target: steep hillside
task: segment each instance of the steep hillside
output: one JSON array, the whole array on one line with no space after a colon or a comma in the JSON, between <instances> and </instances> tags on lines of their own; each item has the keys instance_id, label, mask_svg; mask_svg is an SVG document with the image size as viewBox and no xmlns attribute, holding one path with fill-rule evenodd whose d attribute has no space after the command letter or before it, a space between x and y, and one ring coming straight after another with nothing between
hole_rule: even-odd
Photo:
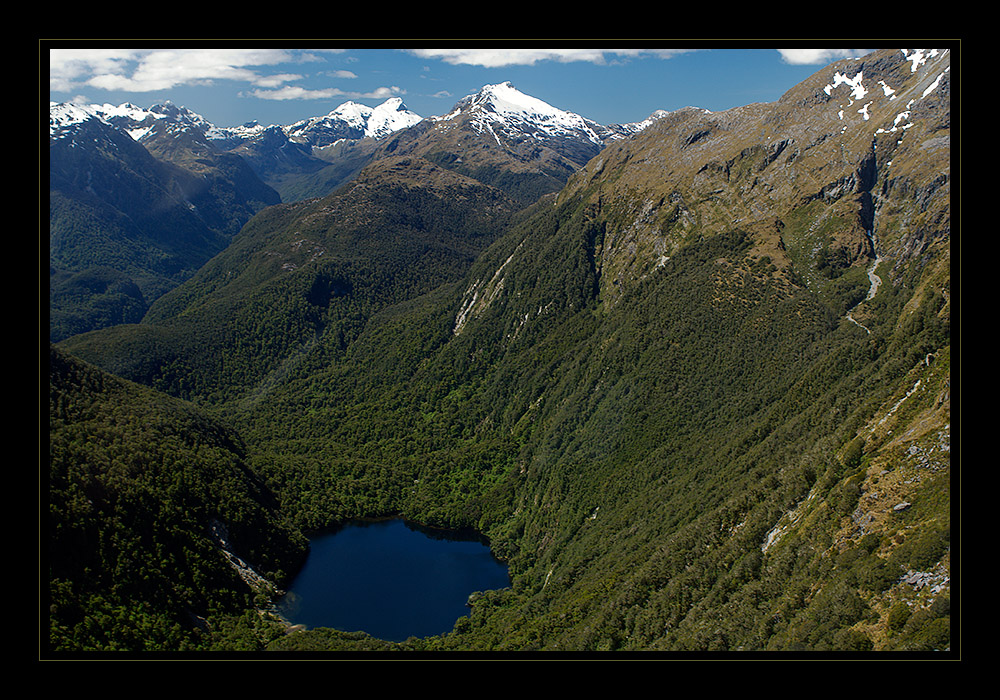
<instances>
[{"instance_id":1,"label":"steep hillside","mask_svg":"<svg viewBox=\"0 0 1000 700\"><path fill-rule=\"evenodd\" d=\"M48 583L44 599L49 615L49 645L53 651L177 651L243 644L244 634L255 649L263 642L256 632L282 628L246 611L262 604L301 562L306 550L306 540L284 523L274 496L248 469L244 449L236 433L179 401L123 381L73 359L52 348L49 358L49 467L47 483L48 513L43 526Z\"/></svg>"},{"instance_id":2,"label":"steep hillside","mask_svg":"<svg viewBox=\"0 0 1000 700\"><path fill-rule=\"evenodd\" d=\"M215 403L237 399L247 401L277 382L312 353L310 361L325 364L341 354L375 311L460 279L478 253L495 239L518 208L504 193L416 158L385 158L371 165L347 186L325 198L271 207L253 219L227 249L204 266L188 283L154 303L142 324L126 325L71 338L63 344L68 350L121 376L189 398L201 397Z\"/></svg>"},{"instance_id":3,"label":"steep hillside","mask_svg":"<svg viewBox=\"0 0 1000 700\"><path fill-rule=\"evenodd\" d=\"M639 134L612 142L582 167L566 167L567 185L519 210L535 183L545 192L569 158L552 150L550 172L534 163L501 190L470 178L518 152L493 122L491 150L474 139L475 127L436 130L427 120L384 141L386 153L341 190L323 199L269 208L253 219L226 251L151 310L144 324L75 338L63 347L116 373L193 400L230 422L246 443L248 468L274 492L287 519L305 532L354 517L396 515L434 526L477 528L511 567L512 587L480 595L449 635L394 644L333 630L298 631L269 642L270 650L404 650L760 652L941 651L957 647L951 624L951 525L950 52L887 50L825 68L771 104L756 104L716 114L689 108L661 116Z\"/></svg>"},{"instance_id":4,"label":"steep hillside","mask_svg":"<svg viewBox=\"0 0 1000 700\"><path fill-rule=\"evenodd\" d=\"M49 182L49 217L50 335L52 341L97 328L139 321L152 301L184 280L221 249L254 213L278 201L278 194L264 185L240 158L215 152L207 143L181 130L151 128L147 147L136 142L130 134L95 113L70 105L53 105L50 111Z\"/></svg>"},{"instance_id":5,"label":"steep hillside","mask_svg":"<svg viewBox=\"0 0 1000 700\"><path fill-rule=\"evenodd\" d=\"M903 52L883 52L855 64L831 66L774 105L754 105L718 115L688 109L663 118L646 133L604 150L557 198L483 254L445 313L430 305L384 317L359 338L344 364L255 408L282 420L253 419L246 433L264 449L261 467L307 525L372 508L442 525L476 525L511 564L514 587L482 597L452 635L404 648L723 651L728 650L941 650L950 646L950 354L948 161L937 159L947 141L948 54L917 64ZM844 124L834 85L844 73L894 85L899 95ZM398 381L385 388L365 372L390 337ZM318 631L283 640L280 648L349 648L356 643ZM905 106L911 122L904 135L890 130ZM769 123L776 145L751 145ZM408 362L397 359L406 347L416 348Z\"/></svg>"},{"instance_id":6,"label":"steep hillside","mask_svg":"<svg viewBox=\"0 0 1000 700\"><path fill-rule=\"evenodd\" d=\"M613 226L601 242L598 263L603 281L601 293L613 298L625 280L639 279L688 242L733 227L753 234L758 255L766 256L792 281L803 283L833 304L853 305L869 286L863 267L885 253L895 261L896 270L949 232L950 57L947 52L906 55L897 50L877 52L866 58L835 63L789 91L776 104L756 104L716 114L690 108L671 113L631 140L612 143L560 196L584 196Z\"/></svg>"}]
</instances>

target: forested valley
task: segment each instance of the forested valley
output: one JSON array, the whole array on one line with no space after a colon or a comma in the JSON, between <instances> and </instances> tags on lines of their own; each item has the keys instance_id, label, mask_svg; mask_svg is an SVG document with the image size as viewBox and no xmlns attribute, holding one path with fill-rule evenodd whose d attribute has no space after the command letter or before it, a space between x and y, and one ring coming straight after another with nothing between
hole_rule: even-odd
<instances>
[{"instance_id":1,"label":"forested valley","mask_svg":"<svg viewBox=\"0 0 1000 700\"><path fill-rule=\"evenodd\" d=\"M948 83L930 96L905 137L844 133L822 90L828 71L788 92L781 102L715 114L683 109L605 151L525 207L525 182L537 183L538 173L480 181L446 154L387 153L330 195L260 209L221 252L150 306L143 319L68 337L49 348L48 480L44 483L48 636L42 645L55 655L105 651L262 653L609 652L829 654L945 652L957 647L951 620L951 316L950 163ZM351 519L383 517L482 533L510 570L511 587L482 593L448 634L392 643L350 630L289 630L268 605L306 557L310 533ZM862 68L918 95L925 89L889 51L875 53ZM890 124L895 111L887 106L875 116Z\"/></svg>"}]
</instances>

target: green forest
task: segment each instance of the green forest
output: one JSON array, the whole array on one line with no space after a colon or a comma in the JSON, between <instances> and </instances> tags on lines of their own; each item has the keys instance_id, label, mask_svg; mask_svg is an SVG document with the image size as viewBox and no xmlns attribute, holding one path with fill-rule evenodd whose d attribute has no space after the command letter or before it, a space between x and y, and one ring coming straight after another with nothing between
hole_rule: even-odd
<instances>
[{"instance_id":1,"label":"green forest","mask_svg":"<svg viewBox=\"0 0 1000 700\"><path fill-rule=\"evenodd\" d=\"M928 293L903 325L899 310L912 302L920 270L876 298L866 323L882 332L870 338L807 290L789 283L755 258L746 234L727 232L688 246L609 309L601 305L588 252L596 225L568 203L538 214L499 239L476 265L487 266L520 245L534 266L507 277L504 298L455 335L453 325L460 284L450 282L401 302L364 291L357 275L320 266L296 276L268 299L240 306L264 316L243 320L256 344L244 356L270 358L266 340L308 339L274 385L245 373L254 365L237 363L213 385L169 385L169 374L139 378L195 402L178 403L150 390L126 392L97 370L52 375L53 503L55 562L90 528L111 546L72 572L53 571L57 625L66 648L106 648L94 621L133 615L152 628L164 610L185 609L256 640L256 649L369 649L393 645L322 630L286 636L264 629L266 617L238 617L256 593L217 579L225 569L203 533L208 517L265 529L269 539L250 548L269 580L284 581L309 531L353 518L398 515L424 524L481 531L511 568L513 587L483 596L450 635L398 645L402 649L585 650L871 650L870 624L888 624L888 611L873 608L907 571L937 563L950 547L948 471L929 474L912 498L915 505L880 532L833 541L882 454L878 443L858 436L903 387L920 379L931 400L948 382L949 324L943 299ZM898 600L882 649L928 649L948 645L948 600L903 618ZM762 553L760 544L783 515L808 498L819 504L810 514L811 523ZM161 608L129 610L127 584L101 585L123 570L141 572ZM225 643L172 619L176 635L159 643L194 649ZM67 408L88 397L103 412L84 421ZM159 508L154 532L119 517L151 511ZM189 365L177 377L218 377L217 367ZM154 422L141 420L137 400L169 414ZM104 459L94 460L93 427L102 425ZM190 577L160 587L181 560ZM156 557L138 564L113 559L121 551ZM79 572L101 572L81 591ZM142 547L121 547L125 537L140 538ZM533 309L545 310L521 326L520 319ZM297 317L304 324L294 333L286 324Z\"/></svg>"},{"instance_id":2,"label":"green forest","mask_svg":"<svg viewBox=\"0 0 1000 700\"><path fill-rule=\"evenodd\" d=\"M643 655L717 655L948 656L961 642L951 616L952 489L952 308L950 208L946 158L929 147L950 134L946 97L920 108L935 118L899 137L862 140L842 133L819 83L791 90L781 102L718 115L681 109L641 134L608 147L553 193L553 172L513 173L463 162L447 149L382 154L332 193L259 209L220 252L147 305L130 280L110 269L60 278L65 295L81 289L112 325L72 335L48 347L48 469L43 484L43 654L70 657L98 652L313 654L472 652ZM511 587L477 593L449 633L392 643L352 630L293 628L272 606L308 556L311 534L355 519L388 518L481 534L510 571ZM909 66L877 53L867 69L893 76Z\"/></svg>"}]
</instances>

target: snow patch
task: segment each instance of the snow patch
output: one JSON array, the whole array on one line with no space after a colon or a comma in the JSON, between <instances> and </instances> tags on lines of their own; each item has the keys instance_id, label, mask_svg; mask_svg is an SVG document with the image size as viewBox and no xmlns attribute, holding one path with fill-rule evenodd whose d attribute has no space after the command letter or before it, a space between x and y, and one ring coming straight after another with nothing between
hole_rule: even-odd
<instances>
[{"instance_id":1,"label":"snow patch","mask_svg":"<svg viewBox=\"0 0 1000 700\"><path fill-rule=\"evenodd\" d=\"M923 98L925 98L938 87L944 74L949 71L942 72L944 73L939 74L935 81L927 88L923 92L921 96Z\"/></svg>"},{"instance_id":2,"label":"snow patch","mask_svg":"<svg viewBox=\"0 0 1000 700\"><path fill-rule=\"evenodd\" d=\"M415 124L423 118L407 109L400 98L394 97L373 108L353 101L345 102L324 116L309 118L281 128L290 139L306 139L313 132L343 128L356 132L365 138L379 138Z\"/></svg>"},{"instance_id":3,"label":"snow patch","mask_svg":"<svg viewBox=\"0 0 1000 700\"><path fill-rule=\"evenodd\" d=\"M851 88L851 95L854 100L859 100L864 98L869 93L863 84L863 71L853 77L849 77L839 71L834 74L832 83L825 86L824 91L827 95L831 95L832 91L844 83Z\"/></svg>"},{"instance_id":4,"label":"snow patch","mask_svg":"<svg viewBox=\"0 0 1000 700\"><path fill-rule=\"evenodd\" d=\"M911 72L915 73L928 59L936 57L939 53L937 49L925 50L927 49L901 49L904 56L911 64Z\"/></svg>"}]
</instances>

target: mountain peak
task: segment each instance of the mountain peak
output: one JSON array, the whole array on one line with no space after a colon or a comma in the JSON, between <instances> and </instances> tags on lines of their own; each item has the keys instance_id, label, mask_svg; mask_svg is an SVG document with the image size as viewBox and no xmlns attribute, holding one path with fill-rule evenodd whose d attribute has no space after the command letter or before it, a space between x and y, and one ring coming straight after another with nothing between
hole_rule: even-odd
<instances>
[{"instance_id":1,"label":"mountain peak","mask_svg":"<svg viewBox=\"0 0 1000 700\"><path fill-rule=\"evenodd\" d=\"M378 138L415 124L423 118L407 109L401 98L393 97L388 99L373 109L366 126L366 137Z\"/></svg>"},{"instance_id":2,"label":"mountain peak","mask_svg":"<svg viewBox=\"0 0 1000 700\"><path fill-rule=\"evenodd\" d=\"M87 107L71 103L50 103L50 138L66 133L69 128L92 118L99 118Z\"/></svg>"},{"instance_id":3,"label":"mountain peak","mask_svg":"<svg viewBox=\"0 0 1000 700\"><path fill-rule=\"evenodd\" d=\"M313 146L321 147L342 139L379 138L418 122L423 118L408 110L400 97L392 97L373 108L354 101L345 102L324 116L306 119L284 128L289 138L308 143Z\"/></svg>"},{"instance_id":4,"label":"mountain peak","mask_svg":"<svg viewBox=\"0 0 1000 700\"><path fill-rule=\"evenodd\" d=\"M387 98L381 105L379 105L376 109L396 110L405 109L402 98L398 97Z\"/></svg>"},{"instance_id":5,"label":"mountain peak","mask_svg":"<svg viewBox=\"0 0 1000 700\"><path fill-rule=\"evenodd\" d=\"M489 96L493 99L501 102L507 101L510 106L524 107L547 107L553 109L543 101L522 92L515 87L511 81L506 81L485 86L481 89L480 94Z\"/></svg>"},{"instance_id":6,"label":"mountain peak","mask_svg":"<svg viewBox=\"0 0 1000 700\"><path fill-rule=\"evenodd\" d=\"M504 138L517 142L527 136L541 141L560 140L587 141L602 148L607 139L616 137L609 129L578 114L555 107L540 99L521 92L509 80L500 83L483 86L477 93L467 96L458 102L450 113L436 120L441 121L468 120L473 129L481 133L489 132L497 139Z\"/></svg>"},{"instance_id":7,"label":"mountain peak","mask_svg":"<svg viewBox=\"0 0 1000 700\"><path fill-rule=\"evenodd\" d=\"M341 104L333 110L323 117L313 119L325 119L338 118L359 119L366 118L374 110L371 107L354 101L348 101Z\"/></svg>"},{"instance_id":8,"label":"mountain peak","mask_svg":"<svg viewBox=\"0 0 1000 700\"><path fill-rule=\"evenodd\" d=\"M485 85L477 93L467 96L458 102L452 112L445 119L458 112L478 108L498 114L510 114L550 116L570 115L571 113L558 109L539 99L521 92L509 80L501 83Z\"/></svg>"}]
</instances>

